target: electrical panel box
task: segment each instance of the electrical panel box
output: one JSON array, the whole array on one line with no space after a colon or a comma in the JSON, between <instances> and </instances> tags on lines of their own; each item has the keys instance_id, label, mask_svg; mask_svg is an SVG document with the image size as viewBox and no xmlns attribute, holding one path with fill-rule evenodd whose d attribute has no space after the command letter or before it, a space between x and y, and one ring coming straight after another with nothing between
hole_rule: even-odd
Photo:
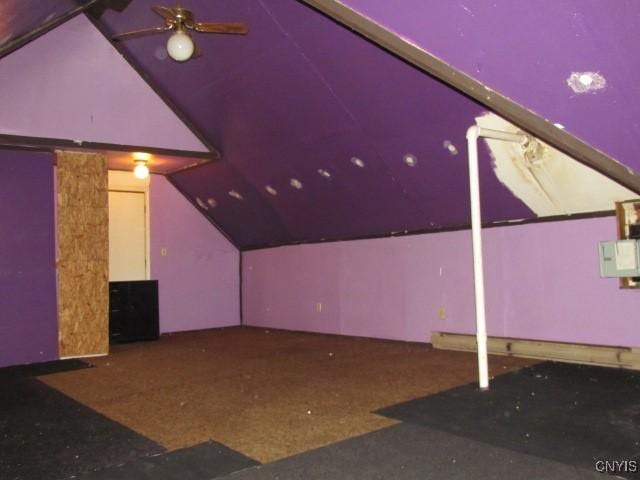
<instances>
[{"instance_id":1,"label":"electrical panel box","mask_svg":"<svg viewBox=\"0 0 640 480\"><path fill-rule=\"evenodd\" d=\"M640 241L633 239L624 240L600 242L599 246L600 266L600 271L601 277L607 278L614 277L640 277Z\"/></svg>"}]
</instances>

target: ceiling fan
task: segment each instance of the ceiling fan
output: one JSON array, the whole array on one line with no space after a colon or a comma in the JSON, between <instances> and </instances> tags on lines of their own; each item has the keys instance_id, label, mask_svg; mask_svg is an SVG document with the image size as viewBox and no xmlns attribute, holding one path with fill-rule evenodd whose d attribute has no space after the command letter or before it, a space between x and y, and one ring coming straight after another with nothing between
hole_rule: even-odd
<instances>
[{"instance_id":1,"label":"ceiling fan","mask_svg":"<svg viewBox=\"0 0 640 480\"><path fill-rule=\"evenodd\" d=\"M177 7L151 6L153 11L164 19L164 25L160 26L131 31L115 35L111 38L115 41L119 41L150 34L174 31L167 43L167 51L170 57L177 61L186 61L198 52L188 30L201 33L238 34L243 35L248 33L248 25L238 22L196 22L192 11L182 7L178 3Z\"/></svg>"}]
</instances>

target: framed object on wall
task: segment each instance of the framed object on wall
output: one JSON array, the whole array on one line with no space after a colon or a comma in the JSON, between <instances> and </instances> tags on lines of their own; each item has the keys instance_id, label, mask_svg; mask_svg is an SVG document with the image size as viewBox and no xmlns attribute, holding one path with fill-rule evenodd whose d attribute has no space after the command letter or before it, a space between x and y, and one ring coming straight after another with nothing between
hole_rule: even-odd
<instances>
[{"instance_id":1,"label":"framed object on wall","mask_svg":"<svg viewBox=\"0 0 640 480\"><path fill-rule=\"evenodd\" d=\"M636 199L620 202L616 202L616 211L618 231L618 240L635 239L640 239L640 199ZM640 288L640 277L622 277L620 280L620 288Z\"/></svg>"}]
</instances>

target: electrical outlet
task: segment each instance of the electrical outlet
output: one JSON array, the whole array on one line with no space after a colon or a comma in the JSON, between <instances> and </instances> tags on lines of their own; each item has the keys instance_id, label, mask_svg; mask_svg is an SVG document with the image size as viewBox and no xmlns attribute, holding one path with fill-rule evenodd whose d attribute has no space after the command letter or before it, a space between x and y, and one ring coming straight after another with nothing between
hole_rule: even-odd
<instances>
[{"instance_id":1,"label":"electrical outlet","mask_svg":"<svg viewBox=\"0 0 640 480\"><path fill-rule=\"evenodd\" d=\"M162 247L164 248L161 248L161 256L166 257L168 253L166 247Z\"/></svg>"},{"instance_id":2,"label":"electrical outlet","mask_svg":"<svg viewBox=\"0 0 640 480\"><path fill-rule=\"evenodd\" d=\"M440 307L438 310L437 315L438 313L438 318L443 320L447 318L447 314L446 309L445 307Z\"/></svg>"}]
</instances>

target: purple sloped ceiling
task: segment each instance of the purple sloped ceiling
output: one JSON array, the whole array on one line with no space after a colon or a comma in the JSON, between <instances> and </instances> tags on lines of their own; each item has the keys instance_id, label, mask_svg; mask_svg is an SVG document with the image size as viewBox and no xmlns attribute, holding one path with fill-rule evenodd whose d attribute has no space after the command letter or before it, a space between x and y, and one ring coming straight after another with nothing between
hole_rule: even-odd
<instances>
[{"instance_id":1,"label":"purple sloped ceiling","mask_svg":"<svg viewBox=\"0 0 640 480\"><path fill-rule=\"evenodd\" d=\"M636 53L640 40L640 3L636 0L478 0L463 2L453 2L438 0L405 0L398 2L383 0L340 0L343 4L472 77L553 123L560 123L570 133L636 171L640 173L640 157L636 154L640 149L640 85L637 80L640 73L640 56ZM605 88L585 93L575 93L566 82L573 72L596 72L605 78Z\"/></svg>"},{"instance_id":2,"label":"purple sloped ceiling","mask_svg":"<svg viewBox=\"0 0 640 480\"><path fill-rule=\"evenodd\" d=\"M0 117L0 134L4 134L129 145L160 147L182 150L209 151L161 99L116 51L85 16L77 16L0 60L0 103L2 110Z\"/></svg>"},{"instance_id":3,"label":"purple sloped ceiling","mask_svg":"<svg viewBox=\"0 0 640 480\"><path fill-rule=\"evenodd\" d=\"M183 4L194 11L198 20L246 21L252 29L247 37L199 34L195 38L205 55L181 65L165 57L166 34L126 41L124 48L187 115L211 143L222 151L222 161L172 176L173 181L190 196L217 205L204 210L243 248L296 242L357 237L467 224L469 215L465 131L485 108L392 56L306 6L294 1L216 0L192 0ZM482 178L484 217L488 222L533 216L530 210L503 187L493 174L487 153L483 151ZM120 32L161 23L149 9L154 0L136 0L122 13L108 12L101 18L108 31ZM416 156L418 165L409 168L402 159L407 153ZM442 145L448 139L460 150L454 157ZM351 163L352 156L364 160L364 169ZM302 182L301 190L290 187L292 177ZM330 180L321 176L317 169L326 169L331 175ZM268 184L279 192L275 196L264 190ZM230 190L242 194L242 200L229 196Z\"/></svg>"}]
</instances>

